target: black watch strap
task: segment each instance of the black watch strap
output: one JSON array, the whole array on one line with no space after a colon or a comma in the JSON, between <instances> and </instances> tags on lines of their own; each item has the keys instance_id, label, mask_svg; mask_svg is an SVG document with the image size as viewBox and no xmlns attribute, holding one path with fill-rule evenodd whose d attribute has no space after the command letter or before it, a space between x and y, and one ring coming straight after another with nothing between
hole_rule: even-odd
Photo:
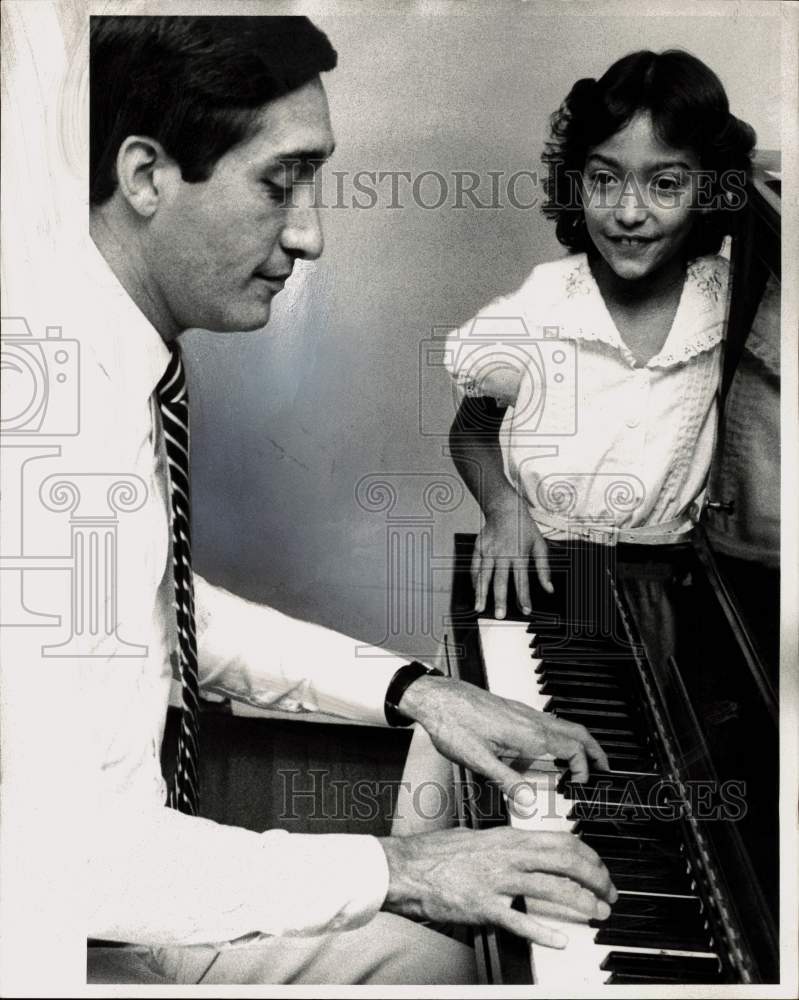
<instances>
[{"instance_id":1,"label":"black watch strap","mask_svg":"<svg viewBox=\"0 0 799 1000\"><path fill-rule=\"evenodd\" d=\"M400 711L399 704L408 687L421 677L426 676L445 676L439 669L427 667L417 661L413 661L397 669L390 682L385 697L384 709L386 720L391 727L407 727L414 721Z\"/></svg>"}]
</instances>

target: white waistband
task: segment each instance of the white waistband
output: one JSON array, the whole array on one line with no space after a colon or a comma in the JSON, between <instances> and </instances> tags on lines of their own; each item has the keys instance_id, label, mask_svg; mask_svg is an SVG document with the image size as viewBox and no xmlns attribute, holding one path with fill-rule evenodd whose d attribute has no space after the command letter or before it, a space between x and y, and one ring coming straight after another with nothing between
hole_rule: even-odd
<instances>
[{"instance_id":1,"label":"white waistband","mask_svg":"<svg viewBox=\"0 0 799 1000\"><path fill-rule=\"evenodd\" d=\"M658 524L627 528L620 528L610 523L585 519L571 519L543 511L538 508L530 508L531 515L538 524L563 532L570 536L603 544L614 545L618 543L631 544L659 545L672 544L685 540L693 527L693 522L688 513Z\"/></svg>"}]
</instances>

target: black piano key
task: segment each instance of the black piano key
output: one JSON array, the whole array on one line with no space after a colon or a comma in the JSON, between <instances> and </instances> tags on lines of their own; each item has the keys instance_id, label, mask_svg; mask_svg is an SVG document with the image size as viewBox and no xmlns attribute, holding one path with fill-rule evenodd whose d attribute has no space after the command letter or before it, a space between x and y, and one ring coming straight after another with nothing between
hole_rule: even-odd
<instances>
[{"instance_id":1,"label":"black piano key","mask_svg":"<svg viewBox=\"0 0 799 1000\"><path fill-rule=\"evenodd\" d=\"M583 686L564 688L559 685L553 685L548 682L540 687L540 693L549 695L555 700L554 709L557 714L557 704L572 705L579 707L594 707L602 711L622 712L624 716L629 718L632 710L627 702L619 698L607 697L607 691Z\"/></svg>"},{"instance_id":2,"label":"black piano key","mask_svg":"<svg viewBox=\"0 0 799 1000\"><path fill-rule=\"evenodd\" d=\"M677 973L666 972L639 975L623 973L613 973L604 981L604 985L622 985L697 984L705 983L704 979L693 979L682 977Z\"/></svg>"},{"instance_id":3,"label":"black piano key","mask_svg":"<svg viewBox=\"0 0 799 1000\"><path fill-rule=\"evenodd\" d=\"M609 699L618 703L628 705L632 701L625 687L614 682L598 680L589 676L581 677L570 677L557 672L549 672L538 676L541 693L550 693L568 697L572 695L582 698L603 699Z\"/></svg>"},{"instance_id":4,"label":"black piano key","mask_svg":"<svg viewBox=\"0 0 799 1000\"><path fill-rule=\"evenodd\" d=\"M643 856L648 857L670 857L675 859L680 857L680 848L678 842L659 841L638 839L631 837L622 837L604 834L600 835L580 833L580 838L585 844L593 849L602 858L608 858L635 859Z\"/></svg>"},{"instance_id":5,"label":"black piano key","mask_svg":"<svg viewBox=\"0 0 799 1000\"><path fill-rule=\"evenodd\" d=\"M544 661L535 668L535 673L544 681L549 680L564 681L576 683L589 683L603 685L608 684L629 691L631 686L624 676L615 672L592 667L588 663L577 666L554 664L548 661Z\"/></svg>"},{"instance_id":6,"label":"black piano key","mask_svg":"<svg viewBox=\"0 0 799 1000\"><path fill-rule=\"evenodd\" d=\"M581 689L596 691L598 697L600 692L605 692L605 697L618 698L632 703L636 699L631 695L629 686L611 678L592 675L587 673L571 675L557 670L546 670L537 675L536 682L540 685L552 685L561 687L568 692L577 692Z\"/></svg>"},{"instance_id":7,"label":"black piano key","mask_svg":"<svg viewBox=\"0 0 799 1000\"><path fill-rule=\"evenodd\" d=\"M628 976L673 976L672 982L708 984L723 982L725 977L722 965L717 956L708 957L667 955L618 951L610 951L600 965L601 970Z\"/></svg>"},{"instance_id":8,"label":"black piano key","mask_svg":"<svg viewBox=\"0 0 799 1000\"><path fill-rule=\"evenodd\" d=\"M631 659L630 646L609 641L585 631L574 629L555 629L536 627L534 623L528 630L530 634L530 643L546 647L552 651L578 650L581 654L593 654L609 658L622 658Z\"/></svg>"},{"instance_id":9,"label":"black piano key","mask_svg":"<svg viewBox=\"0 0 799 1000\"><path fill-rule=\"evenodd\" d=\"M633 665L627 660L610 660L592 655L565 655L563 651L557 652L539 649L531 646L529 656L534 659L539 659L545 661L537 668L544 669L548 668L566 671L585 671L606 673L622 679L634 679Z\"/></svg>"},{"instance_id":10,"label":"black piano key","mask_svg":"<svg viewBox=\"0 0 799 1000\"><path fill-rule=\"evenodd\" d=\"M649 757L650 753L646 741L641 737L634 739L624 737L609 735L600 730L594 734L601 747L609 754L628 755L634 757Z\"/></svg>"},{"instance_id":11,"label":"black piano key","mask_svg":"<svg viewBox=\"0 0 799 1000\"><path fill-rule=\"evenodd\" d=\"M563 616L557 613L549 614L543 613L535 608L525 630L529 632L533 631L537 628L563 628Z\"/></svg>"},{"instance_id":12,"label":"black piano key","mask_svg":"<svg viewBox=\"0 0 799 1000\"><path fill-rule=\"evenodd\" d=\"M631 821L646 820L669 822L679 818L678 811L680 806L652 806L625 800L613 802L597 798L592 800L587 796L583 798L574 797L566 820L573 822L584 820L597 822L622 819Z\"/></svg>"},{"instance_id":13,"label":"black piano key","mask_svg":"<svg viewBox=\"0 0 799 1000\"><path fill-rule=\"evenodd\" d=\"M692 895L691 880L686 871L671 870L667 867L656 869L631 871L632 864L627 860L615 862L611 859L605 862L615 887L620 892L639 892L666 895L671 894Z\"/></svg>"},{"instance_id":14,"label":"black piano key","mask_svg":"<svg viewBox=\"0 0 799 1000\"><path fill-rule=\"evenodd\" d=\"M636 878L647 879L664 879L672 878L679 881L688 880L689 876L688 862L683 858L663 855L658 857L642 856L637 859L610 857L607 861L608 870L623 877L632 883ZM650 886L641 884L640 892L654 891L658 893L663 890L652 890ZM636 891L635 887L631 884L626 888L630 891ZM634 908L636 904L629 904L629 908Z\"/></svg>"},{"instance_id":15,"label":"black piano key","mask_svg":"<svg viewBox=\"0 0 799 1000\"><path fill-rule=\"evenodd\" d=\"M598 670L633 679L637 676L635 662L625 657L614 657L602 656L594 650L572 650L551 648L545 645L532 643L530 647L530 657L544 660L546 664L558 669Z\"/></svg>"},{"instance_id":16,"label":"black piano key","mask_svg":"<svg viewBox=\"0 0 799 1000\"><path fill-rule=\"evenodd\" d=\"M529 654L531 658L543 660L545 664L555 669L574 670L588 670L607 673L633 684L637 684L635 666L626 659L619 659L597 656L594 651L558 650L546 646L536 645L531 645Z\"/></svg>"},{"instance_id":17,"label":"black piano key","mask_svg":"<svg viewBox=\"0 0 799 1000\"><path fill-rule=\"evenodd\" d=\"M589 776L587 781L580 783L573 782L569 772L564 772L557 785L557 791L568 798L614 802L619 802L628 797L632 803L655 804L662 791L662 780L659 775L637 776L624 773L614 774L603 772L596 772Z\"/></svg>"},{"instance_id":18,"label":"black piano key","mask_svg":"<svg viewBox=\"0 0 799 1000\"><path fill-rule=\"evenodd\" d=\"M604 746L603 737L616 742L619 746L623 745L638 750L643 749L640 741L636 739L637 733L632 729L624 725L603 724L603 720L594 713L575 710L557 713L558 718L580 724L586 727L599 743ZM614 720L605 720L610 724Z\"/></svg>"},{"instance_id":19,"label":"black piano key","mask_svg":"<svg viewBox=\"0 0 799 1000\"><path fill-rule=\"evenodd\" d=\"M698 927L703 928L702 905L697 896L655 896L643 894L621 893L613 907L609 918L612 923L635 919L644 921L653 920L681 923L694 922Z\"/></svg>"},{"instance_id":20,"label":"black piano key","mask_svg":"<svg viewBox=\"0 0 799 1000\"><path fill-rule=\"evenodd\" d=\"M619 947L635 947L706 952L711 953L713 949L712 939L707 931L703 933L693 933L688 929L667 930L648 928L619 928L601 927L594 938L595 944Z\"/></svg>"},{"instance_id":21,"label":"black piano key","mask_svg":"<svg viewBox=\"0 0 799 1000\"><path fill-rule=\"evenodd\" d=\"M578 836L588 835L599 836L612 836L619 839L628 839L656 844L681 844L681 838L678 825L671 823L654 822L650 820L634 821L621 818L594 821L582 819L575 825L573 833Z\"/></svg>"},{"instance_id":22,"label":"black piano key","mask_svg":"<svg viewBox=\"0 0 799 1000\"><path fill-rule=\"evenodd\" d=\"M617 772L630 771L642 773L653 773L655 770L655 763L652 755L637 755L633 753L626 754L618 752L608 752L608 757L609 767L611 772Z\"/></svg>"},{"instance_id":23,"label":"black piano key","mask_svg":"<svg viewBox=\"0 0 799 1000\"><path fill-rule=\"evenodd\" d=\"M555 641L543 636L535 636L529 642L527 647L538 652L532 654L551 661L575 664L592 664L603 669L630 670L637 676L636 659L626 650L620 648L611 650L603 649L592 642L573 642Z\"/></svg>"},{"instance_id":24,"label":"black piano key","mask_svg":"<svg viewBox=\"0 0 799 1000\"><path fill-rule=\"evenodd\" d=\"M555 645L589 646L604 654L631 655L631 648L629 643L604 635L582 622L577 622L573 620L562 620L558 625L536 621L528 622L527 631L532 638Z\"/></svg>"},{"instance_id":25,"label":"black piano key","mask_svg":"<svg viewBox=\"0 0 799 1000\"><path fill-rule=\"evenodd\" d=\"M581 698L568 696L564 697L556 695L551 697L544 707L544 711L548 711L560 716L570 713L582 713L588 716L596 716L600 723L609 720L613 720L633 726L631 710L627 709L601 705L593 706L591 702Z\"/></svg>"}]
</instances>

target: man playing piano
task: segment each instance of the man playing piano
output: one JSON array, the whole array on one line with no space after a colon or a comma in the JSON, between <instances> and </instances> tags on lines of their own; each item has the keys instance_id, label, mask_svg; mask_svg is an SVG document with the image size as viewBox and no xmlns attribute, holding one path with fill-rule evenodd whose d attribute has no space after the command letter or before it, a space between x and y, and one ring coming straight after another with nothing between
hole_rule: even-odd
<instances>
[{"instance_id":1,"label":"man playing piano","mask_svg":"<svg viewBox=\"0 0 799 1000\"><path fill-rule=\"evenodd\" d=\"M198 688L261 707L329 711L352 719L424 727L439 752L493 779L522 806L525 792L505 758L551 755L567 760L577 781L608 762L587 731L398 658L357 661L354 640L246 602L192 575L188 504L188 411L178 340L188 327L231 333L265 327L276 295L299 260L314 260L324 248L310 182L334 146L321 72L334 68L336 56L326 37L304 18L227 18L93 17L91 37L91 237L87 299L93 306L81 329L87 351L86 392L91 408L85 442L101 467L125 468L151 486L140 520L139 617L149 631L148 653L92 673L97 812L92 817L89 976L91 982L230 982L449 983L474 981L472 950L428 928L422 921L499 925L540 944L561 947L565 940L536 919L539 914L565 914L579 921L606 917L616 892L598 855L569 835L520 832L505 828L481 832L449 830L398 838L251 832L214 823L197 815ZM158 760L172 672L171 659L183 691L178 769L167 791ZM519 895L529 898L526 914L511 907Z\"/></svg>"}]
</instances>

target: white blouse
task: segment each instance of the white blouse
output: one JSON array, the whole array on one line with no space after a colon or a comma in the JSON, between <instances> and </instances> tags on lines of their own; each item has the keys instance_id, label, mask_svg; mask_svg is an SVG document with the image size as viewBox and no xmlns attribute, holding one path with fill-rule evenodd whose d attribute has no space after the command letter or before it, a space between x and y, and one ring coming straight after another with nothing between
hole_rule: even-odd
<instances>
[{"instance_id":1,"label":"white blouse","mask_svg":"<svg viewBox=\"0 0 799 1000\"><path fill-rule=\"evenodd\" d=\"M689 511L702 499L714 446L722 346L727 309L728 263L722 256L701 257L689 264L678 308L662 350L639 367L611 317L584 253L537 266L518 290L491 303L472 320L448 336L445 364L465 394L502 396L502 382L519 389L513 405L509 406L500 436L507 477L527 503L548 538L562 538L579 525L633 532L642 543L657 538L654 526L679 532L690 529Z\"/></svg>"}]
</instances>

